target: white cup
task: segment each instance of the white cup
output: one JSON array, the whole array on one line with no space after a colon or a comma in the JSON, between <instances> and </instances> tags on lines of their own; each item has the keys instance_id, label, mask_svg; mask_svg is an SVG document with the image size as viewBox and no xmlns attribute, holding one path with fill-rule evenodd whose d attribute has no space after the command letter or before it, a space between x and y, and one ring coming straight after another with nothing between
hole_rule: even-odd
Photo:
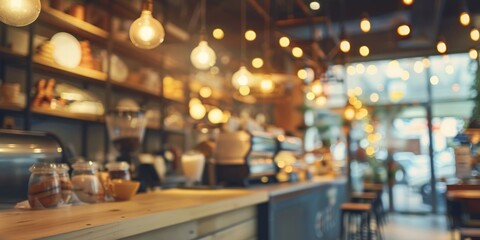
<instances>
[{"instance_id":1,"label":"white cup","mask_svg":"<svg viewBox=\"0 0 480 240\"><path fill-rule=\"evenodd\" d=\"M186 184L187 186L191 186L195 184L196 182L200 182L203 172L205 163L205 159L204 155L198 152L188 152L184 154L183 154L181 158L183 172L186 179Z\"/></svg>"}]
</instances>

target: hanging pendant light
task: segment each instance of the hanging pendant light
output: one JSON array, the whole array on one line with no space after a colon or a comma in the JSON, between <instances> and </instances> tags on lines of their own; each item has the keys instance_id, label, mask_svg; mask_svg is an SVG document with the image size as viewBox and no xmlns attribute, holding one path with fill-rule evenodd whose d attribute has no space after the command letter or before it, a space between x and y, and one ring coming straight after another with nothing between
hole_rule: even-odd
<instances>
[{"instance_id":1,"label":"hanging pendant light","mask_svg":"<svg viewBox=\"0 0 480 240\"><path fill-rule=\"evenodd\" d=\"M148 0L144 2L141 14L141 16L132 23L130 27L129 33L130 39L135 46L139 48L146 49L152 49L156 47L161 44L164 40L165 36L165 32L163 27L161 23L152 16L153 4L153 0Z\"/></svg>"},{"instance_id":2,"label":"hanging pendant light","mask_svg":"<svg viewBox=\"0 0 480 240\"><path fill-rule=\"evenodd\" d=\"M205 0L201 0L201 16L202 24L200 40L199 45L192 50L190 57L190 59L195 68L202 70L206 70L215 65L216 61L216 55L213 49L209 47L208 43L206 40L206 18L205 14L206 8L206 4Z\"/></svg>"},{"instance_id":3,"label":"hanging pendant light","mask_svg":"<svg viewBox=\"0 0 480 240\"><path fill-rule=\"evenodd\" d=\"M245 46L245 42L243 38L241 38L241 60L240 58L241 65L238 71L233 74L232 79L232 85L237 89L238 89L242 86L248 86L251 84L253 77L244 64L245 58L245 50L246 52ZM246 4L245 0L241 0L241 33L245 32L246 26L246 22L245 24L246 18Z\"/></svg>"},{"instance_id":4,"label":"hanging pendant light","mask_svg":"<svg viewBox=\"0 0 480 240\"><path fill-rule=\"evenodd\" d=\"M19 27L25 26L30 24L35 21L38 17L40 13L41 9L41 4L40 0L2 0L0 3L0 21L8 25Z\"/></svg>"}]
</instances>

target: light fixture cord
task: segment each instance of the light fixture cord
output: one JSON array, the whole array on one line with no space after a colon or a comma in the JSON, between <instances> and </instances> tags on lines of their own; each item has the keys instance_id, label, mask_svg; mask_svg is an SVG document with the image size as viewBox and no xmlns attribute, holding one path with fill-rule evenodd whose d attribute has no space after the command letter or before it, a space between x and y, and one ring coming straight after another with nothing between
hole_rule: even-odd
<instances>
[{"instance_id":1,"label":"light fixture cord","mask_svg":"<svg viewBox=\"0 0 480 240\"><path fill-rule=\"evenodd\" d=\"M143 3L142 10L146 10L152 12L153 12L153 0L147 0L143 1Z\"/></svg>"},{"instance_id":2,"label":"light fixture cord","mask_svg":"<svg viewBox=\"0 0 480 240\"><path fill-rule=\"evenodd\" d=\"M201 17L201 25L202 23L201 29L201 33L202 37L206 37L206 5L206 0L202 0L201 3L201 7L200 11Z\"/></svg>"},{"instance_id":3,"label":"light fixture cord","mask_svg":"<svg viewBox=\"0 0 480 240\"><path fill-rule=\"evenodd\" d=\"M264 42L265 58L265 66L268 72L269 71L271 70L270 53L270 24L267 18L265 16L264 23L264 32L265 38ZM265 4L265 8L269 13L270 11L270 1L266 0L264 4Z\"/></svg>"},{"instance_id":4,"label":"light fixture cord","mask_svg":"<svg viewBox=\"0 0 480 240\"><path fill-rule=\"evenodd\" d=\"M244 35L246 31L246 0L241 0L241 35ZM246 59L246 46L244 36L241 36L241 63L242 65L245 63Z\"/></svg>"}]
</instances>

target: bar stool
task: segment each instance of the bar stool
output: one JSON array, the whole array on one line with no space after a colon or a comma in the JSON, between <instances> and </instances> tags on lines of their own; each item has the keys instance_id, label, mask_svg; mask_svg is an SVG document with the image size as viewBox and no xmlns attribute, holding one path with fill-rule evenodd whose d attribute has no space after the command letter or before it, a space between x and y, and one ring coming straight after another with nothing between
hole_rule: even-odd
<instances>
[{"instance_id":1,"label":"bar stool","mask_svg":"<svg viewBox=\"0 0 480 240\"><path fill-rule=\"evenodd\" d=\"M372 205L372 210L375 216L375 225L374 227L378 229L377 234L378 232L378 236L379 239L383 239L382 232L383 226L385 223L383 219L382 220L383 212L383 208L381 202L381 200L376 193L370 192L366 192L362 193L353 193L351 197L351 201L355 203L368 203Z\"/></svg>"},{"instance_id":2,"label":"bar stool","mask_svg":"<svg viewBox=\"0 0 480 240\"><path fill-rule=\"evenodd\" d=\"M383 184L379 184L365 183L363 188L363 192L366 193L376 193L377 197L378 205L378 211L380 223L382 223L382 225L386 224L387 220L387 213L384 208L382 198L384 186Z\"/></svg>"},{"instance_id":3,"label":"bar stool","mask_svg":"<svg viewBox=\"0 0 480 240\"><path fill-rule=\"evenodd\" d=\"M371 221L372 205L368 203L345 203L341 205L341 240L371 240L372 238L371 227L370 223Z\"/></svg>"}]
</instances>

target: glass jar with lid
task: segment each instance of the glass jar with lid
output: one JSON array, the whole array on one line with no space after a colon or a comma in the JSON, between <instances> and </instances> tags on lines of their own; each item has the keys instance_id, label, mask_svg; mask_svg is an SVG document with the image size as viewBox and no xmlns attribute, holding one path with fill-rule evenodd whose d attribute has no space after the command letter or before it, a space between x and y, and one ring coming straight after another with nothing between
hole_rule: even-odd
<instances>
[{"instance_id":1,"label":"glass jar with lid","mask_svg":"<svg viewBox=\"0 0 480 240\"><path fill-rule=\"evenodd\" d=\"M62 198L65 204L67 204L71 202L72 196L72 184L70 180L70 177L68 172L70 168L67 164L62 163L57 165L57 172L59 176L60 185Z\"/></svg>"},{"instance_id":2,"label":"glass jar with lid","mask_svg":"<svg viewBox=\"0 0 480 240\"><path fill-rule=\"evenodd\" d=\"M103 187L97 175L98 169L98 164L94 162L90 161L79 160L72 165L73 169L72 178L71 182L72 182L73 191L76 197L81 201L87 203L95 203L104 201L105 195Z\"/></svg>"},{"instance_id":3,"label":"glass jar with lid","mask_svg":"<svg viewBox=\"0 0 480 240\"><path fill-rule=\"evenodd\" d=\"M121 161L119 162L110 162L106 164L106 168L108 169L110 179L117 179L130 180L131 178L129 170L130 166L127 162Z\"/></svg>"},{"instance_id":4,"label":"glass jar with lid","mask_svg":"<svg viewBox=\"0 0 480 240\"><path fill-rule=\"evenodd\" d=\"M60 180L57 169L57 165L53 163L35 163L30 169L31 175L30 175L28 191L28 200L31 208L35 209L52 208L60 206L64 202L61 193Z\"/></svg>"}]
</instances>

